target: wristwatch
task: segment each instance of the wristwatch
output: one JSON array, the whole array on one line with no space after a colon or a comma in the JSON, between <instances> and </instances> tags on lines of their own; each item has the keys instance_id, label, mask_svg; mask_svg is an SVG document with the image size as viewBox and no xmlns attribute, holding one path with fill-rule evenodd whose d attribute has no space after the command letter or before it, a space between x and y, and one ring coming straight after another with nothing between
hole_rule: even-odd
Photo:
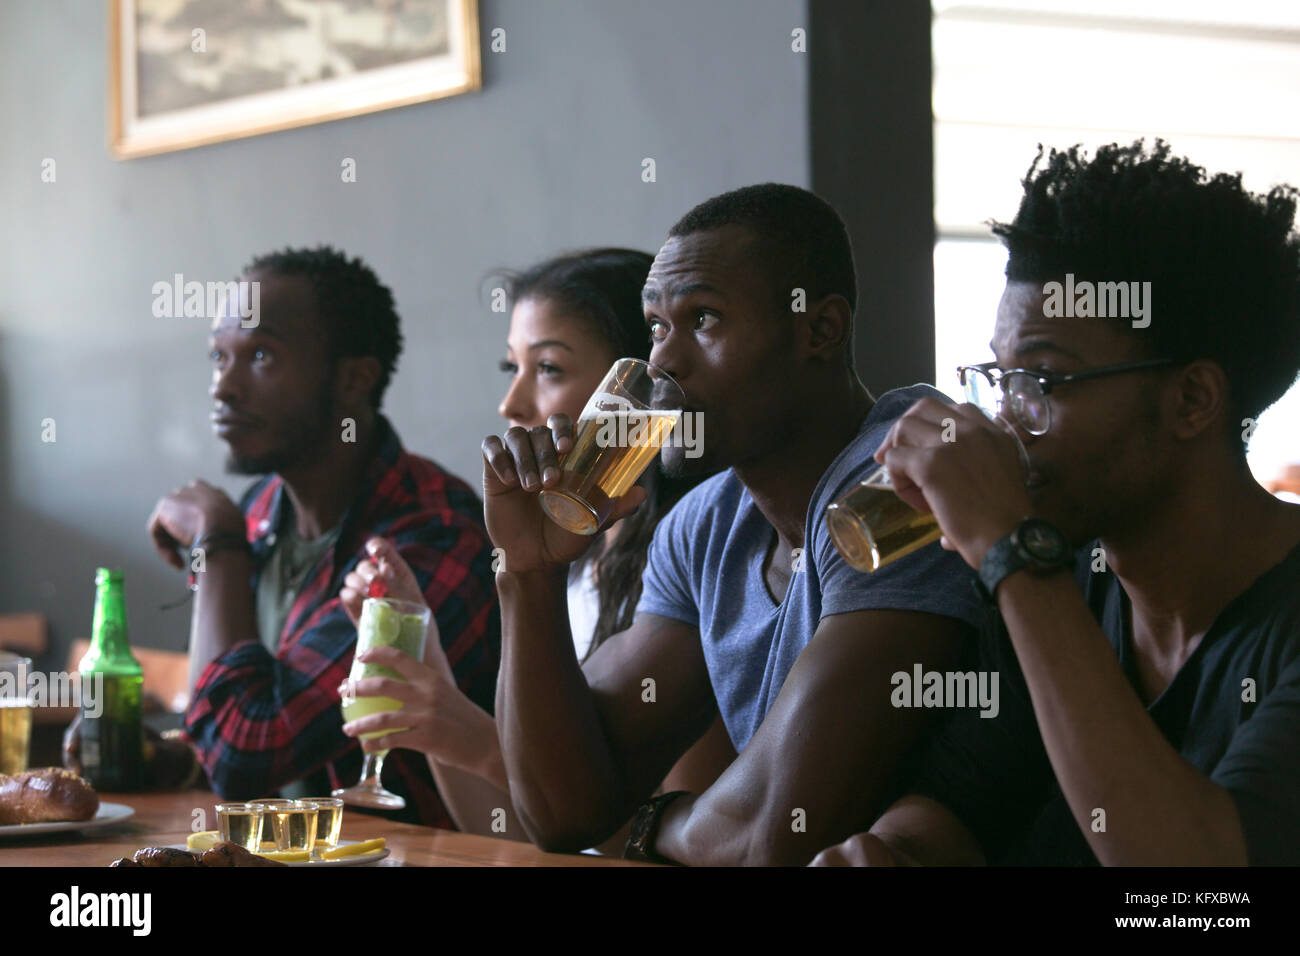
<instances>
[{"instance_id":1,"label":"wristwatch","mask_svg":"<svg viewBox=\"0 0 1300 956\"><path fill-rule=\"evenodd\" d=\"M653 797L638 808L631 821L629 837L624 854L624 859L664 864L679 865L674 861L661 856L653 850L654 839L657 832L660 819L667 805L675 799L688 793L688 791L674 791Z\"/></svg>"},{"instance_id":2,"label":"wristwatch","mask_svg":"<svg viewBox=\"0 0 1300 956\"><path fill-rule=\"evenodd\" d=\"M1041 519L1026 518L1011 533L994 544L986 554L979 569L976 587L983 599L991 603L995 602L997 586L1009 575L1021 569L1027 569L1034 573L1041 574L1070 567L1073 563L1073 552L1068 539L1059 529Z\"/></svg>"}]
</instances>

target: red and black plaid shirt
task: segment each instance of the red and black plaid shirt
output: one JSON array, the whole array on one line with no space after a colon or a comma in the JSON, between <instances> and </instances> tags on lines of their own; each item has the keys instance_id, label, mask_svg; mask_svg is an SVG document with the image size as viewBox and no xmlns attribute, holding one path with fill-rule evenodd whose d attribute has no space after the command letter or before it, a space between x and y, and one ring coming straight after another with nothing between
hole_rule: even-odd
<instances>
[{"instance_id":1,"label":"red and black plaid shirt","mask_svg":"<svg viewBox=\"0 0 1300 956\"><path fill-rule=\"evenodd\" d=\"M304 778L322 791L357 781L362 757L358 742L344 735L338 687L349 675L357 634L338 597L347 573L365 558L364 542L374 535L389 538L412 569L437 622L441 642L460 689L491 714L500 659L500 617L494 584L491 545L483 524L482 503L469 486L426 459L406 453L386 418L377 416L376 453L364 474L362 489L344 517L339 539L307 576L291 608L274 655L252 634L210 663L199 678L184 724L215 791L226 799L249 799L268 795L290 782ZM394 749L384 764L384 784L408 799L402 818L454 829L422 754ZM253 592L286 514L282 479L274 474L252 486L241 502L254 558Z\"/></svg>"}]
</instances>

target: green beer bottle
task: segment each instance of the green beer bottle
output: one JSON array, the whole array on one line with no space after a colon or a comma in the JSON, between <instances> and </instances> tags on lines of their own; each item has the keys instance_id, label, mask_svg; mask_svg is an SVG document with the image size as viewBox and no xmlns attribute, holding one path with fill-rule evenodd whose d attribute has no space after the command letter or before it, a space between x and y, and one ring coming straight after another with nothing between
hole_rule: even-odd
<instances>
[{"instance_id":1,"label":"green beer bottle","mask_svg":"<svg viewBox=\"0 0 1300 956\"><path fill-rule=\"evenodd\" d=\"M142 710L142 669L131 653L128 643L122 572L101 568L96 572L96 597L90 648L79 664L82 688L82 706L80 740L82 774L97 790L122 791L137 789L142 785L143 745Z\"/></svg>"}]
</instances>

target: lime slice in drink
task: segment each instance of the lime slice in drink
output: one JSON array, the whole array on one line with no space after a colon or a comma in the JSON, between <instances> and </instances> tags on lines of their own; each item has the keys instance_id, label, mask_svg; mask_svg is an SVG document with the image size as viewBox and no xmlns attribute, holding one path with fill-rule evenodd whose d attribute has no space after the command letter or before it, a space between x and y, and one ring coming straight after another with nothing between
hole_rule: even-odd
<instances>
[{"instance_id":1,"label":"lime slice in drink","mask_svg":"<svg viewBox=\"0 0 1300 956\"><path fill-rule=\"evenodd\" d=\"M369 646L393 646L400 635L402 624L402 616L399 612L387 605L376 602L370 605L368 619L369 626L368 641Z\"/></svg>"},{"instance_id":2,"label":"lime slice in drink","mask_svg":"<svg viewBox=\"0 0 1300 956\"><path fill-rule=\"evenodd\" d=\"M361 647L392 647L402 651L417 659L421 659L425 628L422 616L403 613L386 604L368 601L363 612L362 627L359 635ZM386 677L394 679L403 679L400 673L389 667L373 662L362 664L360 677Z\"/></svg>"},{"instance_id":3,"label":"lime slice in drink","mask_svg":"<svg viewBox=\"0 0 1300 956\"><path fill-rule=\"evenodd\" d=\"M425 633L425 624L422 616L406 614L402 616L400 633L394 642L395 646L412 656L420 660Z\"/></svg>"}]
</instances>

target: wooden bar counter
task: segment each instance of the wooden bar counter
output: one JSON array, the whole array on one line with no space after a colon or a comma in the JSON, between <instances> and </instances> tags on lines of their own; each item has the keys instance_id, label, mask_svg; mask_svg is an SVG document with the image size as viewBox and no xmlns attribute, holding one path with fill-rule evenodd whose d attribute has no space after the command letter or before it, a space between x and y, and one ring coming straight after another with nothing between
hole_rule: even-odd
<instances>
[{"instance_id":1,"label":"wooden bar counter","mask_svg":"<svg viewBox=\"0 0 1300 956\"><path fill-rule=\"evenodd\" d=\"M101 801L130 805L136 814L118 824L85 831L71 831L22 837L0 836L0 867L86 866L103 868L119 857L129 857L140 847L183 844L194 828L195 809L203 810L207 829L216 829L215 805L219 798L210 791L192 790L166 793L101 794ZM342 830L344 841L385 837L390 855L372 866L632 866L647 865L606 857L545 853L531 844L389 821L380 817L345 809Z\"/></svg>"}]
</instances>

